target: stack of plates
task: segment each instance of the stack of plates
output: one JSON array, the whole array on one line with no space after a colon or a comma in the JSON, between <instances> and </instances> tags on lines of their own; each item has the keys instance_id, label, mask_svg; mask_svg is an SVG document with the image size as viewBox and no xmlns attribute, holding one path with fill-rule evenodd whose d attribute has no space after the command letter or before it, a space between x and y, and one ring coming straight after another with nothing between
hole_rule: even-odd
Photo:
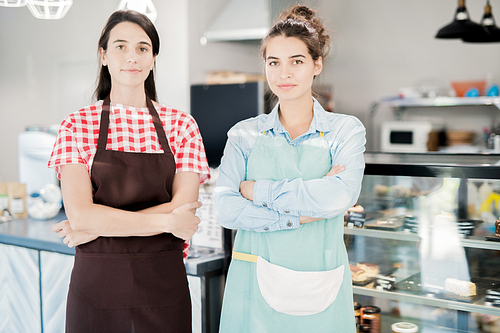
<instances>
[{"instance_id":1,"label":"stack of plates","mask_svg":"<svg viewBox=\"0 0 500 333\"><path fill-rule=\"evenodd\" d=\"M418 233L418 223L419 225L418 219L416 216L410 215L406 215L404 219L403 228L405 231L409 231L413 233Z\"/></svg>"},{"instance_id":2,"label":"stack of plates","mask_svg":"<svg viewBox=\"0 0 500 333\"><path fill-rule=\"evenodd\" d=\"M466 219L461 220L457 220L457 225L459 234L466 236L472 236L475 228L475 223L483 221L473 220L464 220ZM413 233L418 233L419 222L417 216L410 215L406 215L404 219L403 229L406 231L409 231Z\"/></svg>"},{"instance_id":3,"label":"stack of plates","mask_svg":"<svg viewBox=\"0 0 500 333\"><path fill-rule=\"evenodd\" d=\"M495 306L500 307L500 289L487 289L485 297L485 305Z\"/></svg>"},{"instance_id":4,"label":"stack of plates","mask_svg":"<svg viewBox=\"0 0 500 333\"><path fill-rule=\"evenodd\" d=\"M465 236L472 236L475 228L474 221L472 220L457 220L457 224L459 233Z\"/></svg>"}]
</instances>

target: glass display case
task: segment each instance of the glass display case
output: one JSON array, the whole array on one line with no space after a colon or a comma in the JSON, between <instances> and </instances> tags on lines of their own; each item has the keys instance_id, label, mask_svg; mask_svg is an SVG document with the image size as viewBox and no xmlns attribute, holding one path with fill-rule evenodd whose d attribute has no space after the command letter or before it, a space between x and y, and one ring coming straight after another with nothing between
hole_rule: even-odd
<instances>
[{"instance_id":1,"label":"glass display case","mask_svg":"<svg viewBox=\"0 0 500 333\"><path fill-rule=\"evenodd\" d=\"M382 332L389 332L392 323L408 321L419 326L419 332L500 332L500 237L495 236L495 221L500 217L500 154L443 154L365 153L366 167L358 207L354 207L357 215L346 215L345 240L350 260L355 301L364 306L378 306L382 311Z\"/></svg>"}]
</instances>

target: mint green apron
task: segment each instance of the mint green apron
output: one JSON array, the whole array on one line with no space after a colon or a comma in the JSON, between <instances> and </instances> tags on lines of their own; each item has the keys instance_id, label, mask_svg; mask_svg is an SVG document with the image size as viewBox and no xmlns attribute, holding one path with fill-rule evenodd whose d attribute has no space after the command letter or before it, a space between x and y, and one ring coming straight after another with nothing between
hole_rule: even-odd
<instances>
[{"instance_id":1,"label":"mint green apron","mask_svg":"<svg viewBox=\"0 0 500 333\"><path fill-rule=\"evenodd\" d=\"M352 285L347 254L343 240L343 215L302 225L297 229L264 233L242 230L238 230L233 247L234 255L228 272L222 309L220 333L249 332L253 333L306 332L337 332L346 333L355 332ZM257 141L249 157L247 164L247 180L276 180L301 178L305 180L321 178L331 169L331 156L328 143L321 133L318 137L308 140L296 147L290 144L282 137L270 137L264 132ZM329 297L322 296L328 293Z\"/></svg>"}]
</instances>

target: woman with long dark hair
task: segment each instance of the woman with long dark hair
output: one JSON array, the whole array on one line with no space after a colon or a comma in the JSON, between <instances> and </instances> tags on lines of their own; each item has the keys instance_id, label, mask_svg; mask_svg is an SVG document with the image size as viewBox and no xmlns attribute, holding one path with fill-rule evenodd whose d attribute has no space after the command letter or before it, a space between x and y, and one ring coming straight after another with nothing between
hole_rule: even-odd
<instances>
[{"instance_id":1,"label":"woman with long dark hair","mask_svg":"<svg viewBox=\"0 0 500 333\"><path fill-rule=\"evenodd\" d=\"M99 40L100 73L95 96L98 101L66 117L62 122L48 167L55 168L60 178L67 220L51 226L69 247L76 247L75 262L71 277L67 305L66 332L191 332L191 303L183 257L187 256L188 240L197 229L200 221L194 211L202 205L197 201L199 185L210 177L200 134L193 118L187 114L157 103L154 75L155 61L159 51L159 37L153 24L145 15L132 11L117 11L110 16Z\"/></svg>"}]
</instances>

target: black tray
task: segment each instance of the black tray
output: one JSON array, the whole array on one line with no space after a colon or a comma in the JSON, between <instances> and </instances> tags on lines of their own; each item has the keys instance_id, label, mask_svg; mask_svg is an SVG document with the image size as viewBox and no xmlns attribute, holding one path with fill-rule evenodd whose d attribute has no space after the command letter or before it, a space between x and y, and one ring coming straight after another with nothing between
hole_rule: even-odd
<instances>
[{"instance_id":1,"label":"black tray","mask_svg":"<svg viewBox=\"0 0 500 333\"><path fill-rule=\"evenodd\" d=\"M500 236L492 235L490 236L485 236L485 239L489 241L495 241L500 242Z\"/></svg>"},{"instance_id":2,"label":"black tray","mask_svg":"<svg viewBox=\"0 0 500 333\"><path fill-rule=\"evenodd\" d=\"M480 299L485 296L487 289L495 289L500 287L500 280L492 278L472 278L471 280L476 286L476 295L472 296L462 296L448 292L443 289L433 291L423 290L421 283L421 277L419 272L395 284L397 290L401 292L405 292L417 295L432 297L442 299L471 303L477 302Z\"/></svg>"}]
</instances>

